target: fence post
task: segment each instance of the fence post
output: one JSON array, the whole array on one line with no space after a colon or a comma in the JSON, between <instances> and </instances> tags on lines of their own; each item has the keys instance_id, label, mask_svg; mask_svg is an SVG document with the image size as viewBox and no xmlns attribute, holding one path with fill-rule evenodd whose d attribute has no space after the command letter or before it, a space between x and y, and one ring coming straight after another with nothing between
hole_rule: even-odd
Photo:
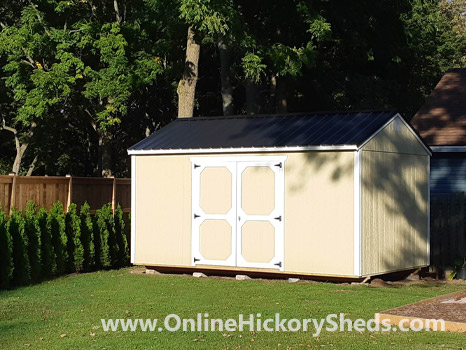
<instances>
[{"instance_id":1,"label":"fence post","mask_svg":"<svg viewBox=\"0 0 466 350\"><path fill-rule=\"evenodd\" d=\"M70 179L69 180L68 187L68 192L67 201L66 205L65 212L68 212L69 207L72 202L72 195L73 183L72 185L73 180L71 175L67 173L66 178Z\"/></svg>"},{"instance_id":2,"label":"fence post","mask_svg":"<svg viewBox=\"0 0 466 350\"><path fill-rule=\"evenodd\" d=\"M112 196L112 212L115 213L116 205L116 179L115 177L111 177L113 178Z\"/></svg>"},{"instance_id":3,"label":"fence post","mask_svg":"<svg viewBox=\"0 0 466 350\"><path fill-rule=\"evenodd\" d=\"M8 174L13 177L12 182L10 197L10 201L9 214L11 216L13 208L15 207L16 201L16 193L15 195L16 189L16 176L15 172L12 172Z\"/></svg>"}]
</instances>

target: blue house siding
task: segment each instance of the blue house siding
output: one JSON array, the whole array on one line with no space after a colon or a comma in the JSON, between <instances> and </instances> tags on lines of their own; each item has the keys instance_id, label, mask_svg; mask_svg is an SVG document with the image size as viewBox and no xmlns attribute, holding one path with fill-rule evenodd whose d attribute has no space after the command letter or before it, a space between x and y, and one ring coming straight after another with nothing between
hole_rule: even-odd
<instances>
[{"instance_id":1,"label":"blue house siding","mask_svg":"<svg viewBox=\"0 0 466 350\"><path fill-rule=\"evenodd\" d=\"M458 192L466 192L466 153L434 153L431 159L430 182L431 194L451 193Z\"/></svg>"}]
</instances>

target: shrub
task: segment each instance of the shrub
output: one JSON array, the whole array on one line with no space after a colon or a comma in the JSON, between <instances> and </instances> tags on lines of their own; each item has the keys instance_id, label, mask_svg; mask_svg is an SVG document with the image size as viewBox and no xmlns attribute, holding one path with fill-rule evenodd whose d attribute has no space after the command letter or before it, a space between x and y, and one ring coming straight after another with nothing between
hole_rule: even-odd
<instances>
[{"instance_id":1,"label":"shrub","mask_svg":"<svg viewBox=\"0 0 466 350\"><path fill-rule=\"evenodd\" d=\"M123 211L120 205L118 205L115 211L114 216L114 228L115 236L118 246L118 257L117 266L120 267L127 266L129 262L128 247L125 230L125 224L123 216Z\"/></svg>"},{"instance_id":2,"label":"shrub","mask_svg":"<svg viewBox=\"0 0 466 350\"><path fill-rule=\"evenodd\" d=\"M12 240L8 230L7 231L6 213L2 211L0 205L0 289L6 289L10 287L10 282L13 275L12 245Z\"/></svg>"},{"instance_id":3,"label":"shrub","mask_svg":"<svg viewBox=\"0 0 466 350\"><path fill-rule=\"evenodd\" d=\"M80 210L80 223L81 237L81 241L83 248L83 268L85 271L89 271L93 269L94 265L94 243L93 226L93 222L92 218L90 214L90 208L86 201Z\"/></svg>"},{"instance_id":4,"label":"shrub","mask_svg":"<svg viewBox=\"0 0 466 350\"><path fill-rule=\"evenodd\" d=\"M33 201L28 201L24 217L25 221L25 233L27 237L28 241L28 256L30 264L31 278L31 282L37 282L40 280L41 276L41 232L39 225L37 211L37 207Z\"/></svg>"},{"instance_id":5,"label":"shrub","mask_svg":"<svg viewBox=\"0 0 466 350\"><path fill-rule=\"evenodd\" d=\"M83 266L83 247L81 243L81 237L80 218L77 214L77 209L76 204L73 203L69 205L68 211L65 216L65 230L67 238L67 272L74 272L82 270Z\"/></svg>"},{"instance_id":6,"label":"shrub","mask_svg":"<svg viewBox=\"0 0 466 350\"><path fill-rule=\"evenodd\" d=\"M67 239L65 229L65 217L63 208L63 204L60 202L56 202L53 206L49 213L48 221L48 225L50 229L51 233L51 239L55 257L56 263L56 274L59 275L63 274L66 270L67 254L66 248L67 246Z\"/></svg>"},{"instance_id":7,"label":"shrub","mask_svg":"<svg viewBox=\"0 0 466 350\"><path fill-rule=\"evenodd\" d=\"M56 262L54 250L52 243L52 239L48 217L48 213L46 209L42 207L39 211L37 216L38 218L38 224L40 232L41 255L42 267L41 272L42 278L50 278L56 274Z\"/></svg>"},{"instance_id":8,"label":"shrub","mask_svg":"<svg viewBox=\"0 0 466 350\"><path fill-rule=\"evenodd\" d=\"M111 266L111 260L109 239L111 243L112 238L110 236L113 231L111 223L112 219L112 212L110 204L106 204L100 209L96 211L96 215L94 219L94 235L95 257L95 265L97 269L106 268Z\"/></svg>"},{"instance_id":9,"label":"shrub","mask_svg":"<svg viewBox=\"0 0 466 350\"><path fill-rule=\"evenodd\" d=\"M25 231L25 221L20 211L13 209L12 213L8 221L7 228L12 239L13 264L14 268L13 269L12 284L18 286L29 284L30 278L30 265L27 251L28 241Z\"/></svg>"}]
</instances>

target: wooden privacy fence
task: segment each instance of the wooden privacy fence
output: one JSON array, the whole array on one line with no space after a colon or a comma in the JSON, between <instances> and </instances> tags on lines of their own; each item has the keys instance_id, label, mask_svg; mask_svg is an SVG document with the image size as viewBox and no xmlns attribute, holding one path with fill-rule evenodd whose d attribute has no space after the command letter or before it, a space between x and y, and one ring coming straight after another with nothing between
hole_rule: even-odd
<instances>
[{"instance_id":1,"label":"wooden privacy fence","mask_svg":"<svg viewBox=\"0 0 466 350\"><path fill-rule=\"evenodd\" d=\"M466 242L465 193L454 193L452 194L436 195L431 197L431 218L430 222L431 230L431 265L438 268L453 267L458 261L462 261L466 256Z\"/></svg>"},{"instance_id":2,"label":"wooden privacy fence","mask_svg":"<svg viewBox=\"0 0 466 350\"><path fill-rule=\"evenodd\" d=\"M131 180L124 178L95 178L75 177L69 176L63 177L49 176L20 176L9 175L5 176L0 176L0 203L3 210L10 213L13 207L19 210L25 210L28 201L32 200L40 207L45 207L48 211L56 201L62 202L66 212L71 203L75 203L79 207L87 202L93 212L108 203L112 203L113 210L119 203L124 212L129 212L131 207Z\"/></svg>"}]
</instances>

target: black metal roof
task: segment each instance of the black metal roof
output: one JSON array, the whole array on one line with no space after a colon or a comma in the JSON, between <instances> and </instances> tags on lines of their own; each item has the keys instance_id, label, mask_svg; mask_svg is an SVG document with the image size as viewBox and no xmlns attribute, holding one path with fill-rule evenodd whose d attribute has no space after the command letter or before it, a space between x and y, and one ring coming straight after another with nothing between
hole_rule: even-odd
<instances>
[{"instance_id":1,"label":"black metal roof","mask_svg":"<svg viewBox=\"0 0 466 350\"><path fill-rule=\"evenodd\" d=\"M306 146L312 146L361 145L396 114L394 111L347 111L345 112L335 112L300 114L247 116L182 118L174 121L143 140L132 146L129 150L164 150L240 148L260 148Z\"/></svg>"}]
</instances>

